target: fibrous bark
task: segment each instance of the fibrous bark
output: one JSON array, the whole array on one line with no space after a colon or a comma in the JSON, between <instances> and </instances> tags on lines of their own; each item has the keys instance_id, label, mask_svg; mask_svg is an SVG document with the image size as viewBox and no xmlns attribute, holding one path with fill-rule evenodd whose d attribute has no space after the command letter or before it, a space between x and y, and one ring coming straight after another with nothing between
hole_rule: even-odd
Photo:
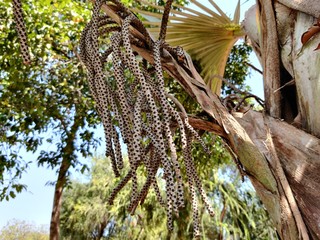
<instances>
[{"instance_id":1,"label":"fibrous bark","mask_svg":"<svg viewBox=\"0 0 320 240\"><path fill-rule=\"evenodd\" d=\"M267 158L271 168L276 175L277 170L277 164L273 156L271 155L266 142L268 139L268 131L270 132L276 153L283 169L287 180L295 198L304 221L313 239L318 239L320 236L320 229L319 225L320 221L320 192L317 190L320 183L320 179L319 175L320 171L320 140L317 138L283 121L266 116L261 113L250 111L242 117L237 119L241 125L246 131L259 149ZM284 188L283 184L277 173L277 184L279 188ZM293 224L297 223L293 215L290 220L294 220ZM287 207L293 211L295 211L290 204ZM296 239L294 234L288 239ZM288 196L283 192L283 197L288 198ZM268 214L273 214L270 210Z\"/></svg>"},{"instance_id":2,"label":"fibrous bark","mask_svg":"<svg viewBox=\"0 0 320 240\"><path fill-rule=\"evenodd\" d=\"M282 85L291 80L295 83L293 87L286 87L281 90L283 96L286 92L291 91L291 95L295 93L297 100L291 98L291 106L294 101L297 101L297 110L299 114L299 125L308 132L318 137L320 136L320 113L316 110L320 103L320 96L319 92L320 88L320 68L318 67L320 62L320 52L315 50L320 42L320 34L315 34L308 42L304 43L302 41L302 36L318 19L306 13L287 7L292 5L287 3L287 6L280 3L275 3L275 8L277 25L274 31L278 33L281 59L283 67L282 71L288 73L287 76L282 75ZM319 3L315 8L315 12L320 10L317 10ZM300 1L304 3L309 1Z\"/></svg>"},{"instance_id":3,"label":"fibrous bark","mask_svg":"<svg viewBox=\"0 0 320 240\"><path fill-rule=\"evenodd\" d=\"M280 118L281 116L281 93L275 90L280 88L280 59L278 44L278 36L276 30L275 32L276 26L275 15L272 2L271 0L265 0L260 3L260 11L261 41L261 45L262 61L264 85L265 103L265 109L268 114L273 117Z\"/></svg>"}]
</instances>

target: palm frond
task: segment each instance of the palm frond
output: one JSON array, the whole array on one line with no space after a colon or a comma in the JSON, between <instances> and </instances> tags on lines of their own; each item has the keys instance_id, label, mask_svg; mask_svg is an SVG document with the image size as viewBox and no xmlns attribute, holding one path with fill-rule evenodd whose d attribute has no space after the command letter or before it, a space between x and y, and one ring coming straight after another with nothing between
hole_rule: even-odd
<instances>
[{"instance_id":1,"label":"palm frond","mask_svg":"<svg viewBox=\"0 0 320 240\"><path fill-rule=\"evenodd\" d=\"M245 35L239 23L240 17L240 0L237 5L234 14L233 19L230 19L219 7L213 0L208 0L213 8L213 10L195 0L190 1L199 8L199 11L188 7L175 4L172 5L182 10L180 11L172 9L170 14L166 38L168 43L174 46L181 46L195 59L199 61L202 67L202 76L213 92L220 95L221 86L222 84L220 79L213 76L223 76L226 63L232 47L238 39ZM143 22L148 26L150 26L149 30L155 37L159 32L159 28L161 24L161 19L162 13L153 13L134 8L134 11L140 14L148 20ZM150 7L154 8L163 12L163 8L154 4L142 0L141 3L145 4Z\"/></svg>"}]
</instances>

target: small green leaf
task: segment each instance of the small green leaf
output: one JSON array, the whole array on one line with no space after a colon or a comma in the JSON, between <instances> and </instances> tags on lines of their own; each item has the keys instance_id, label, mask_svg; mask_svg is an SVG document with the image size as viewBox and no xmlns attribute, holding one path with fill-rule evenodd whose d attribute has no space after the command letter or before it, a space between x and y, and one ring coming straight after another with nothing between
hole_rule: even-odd
<instances>
[{"instance_id":1,"label":"small green leaf","mask_svg":"<svg viewBox=\"0 0 320 240\"><path fill-rule=\"evenodd\" d=\"M9 194L11 198L15 198L16 196L16 194L12 191L11 190Z\"/></svg>"}]
</instances>

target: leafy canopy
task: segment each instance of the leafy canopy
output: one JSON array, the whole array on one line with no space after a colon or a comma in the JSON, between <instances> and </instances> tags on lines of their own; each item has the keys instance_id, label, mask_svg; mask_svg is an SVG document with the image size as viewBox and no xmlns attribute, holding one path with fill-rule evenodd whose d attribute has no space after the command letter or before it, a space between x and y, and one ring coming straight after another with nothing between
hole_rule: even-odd
<instances>
[{"instance_id":1,"label":"leafy canopy","mask_svg":"<svg viewBox=\"0 0 320 240\"><path fill-rule=\"evenodd\" d=\"M0 192L0 200L15 196L15 192L20 192L26 187L18 181L30 160L22 158L20 149L39 154L37 160L39 165L46 165L54 168L60 164L63 157L67 156L71 165L75 166L79 163L78 156L88 156L92 154L93 149L100 141L93 135L93 130L99 122L87 84L84 70L78 59L78 41L81 31L90 15L87 5L80 2L68 1L38 1L31 0L23 2L29 45L32 52L32 64L28 66L23 65L21 60L18 41L9 1L1 1L0 6L0 129L0 148L4 150L0 152L0 183L3 187ZM45 144L50 147L42 148Z\"/></svg>"}]
</instances>

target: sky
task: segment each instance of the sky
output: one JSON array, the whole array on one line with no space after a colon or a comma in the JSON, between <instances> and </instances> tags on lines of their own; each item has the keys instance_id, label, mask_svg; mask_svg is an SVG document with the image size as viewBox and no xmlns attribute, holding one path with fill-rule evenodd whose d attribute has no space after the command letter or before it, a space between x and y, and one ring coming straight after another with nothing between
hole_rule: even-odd
<instances>
[{"instance_id":1,"label":"sky","mask_svg":"<svg viewBox=\"0 0 320 240\"><path fill-rule=\"evenodd\" d=\"M33 161L20 181L28 186L27 190L17 195L15 199L10 199L7 203L7 201L0 202L0 229L6 225L9 220L14 219L24 220L39 225L45 225L49 226L50 222L54 190L54 187L46 184L48 182L57 180L55 171L44 167L37 167L36 161L37 157L37 153L33 154L29 153L23 153L24 158L28 161ZM253 93L263 98L263 87L262 78L260 74L252 70L250 75L247 79L247 83L251 88ZM214 0L218 5L223 10L229 15L232 16L238 0ZM241 6L241 20L243 18L245 10L254 4L256 0L251 0L247 1L243 0L243 4ZM256 58L253 53L250 58L251 62L260 69L261 68ZM104 152L104 144L101 144L97 154ZM73 178L80 178L79 173L73 172ZM209 7L210 7L206 0L201 0L199 1ZM97 130L97 134L102 135L102 129ZM42 147L45 149L51 147L46 145Z\"/></svg>"},{"instance_id":2,"label":"sky","mask_svg":"<svg viewBox=\"0 0 320 240\"><path fill-rule=\"evenodd\" d=\"M53 198L53 186L46 186L47 181L54 181L56 178L55 173L52 171L43 167L38 168L35 162L37 157L35 154L25 153L24 157L33 161L26 173L23 176L20 182L28 186L27 190L17 195L15 199L11 199L7 201L0 202L0 228L6 225L7 221L11 219L16 219L29 221L35 223L36 225L49 224L52 204Z\"/></svg>"}]
</instances>

